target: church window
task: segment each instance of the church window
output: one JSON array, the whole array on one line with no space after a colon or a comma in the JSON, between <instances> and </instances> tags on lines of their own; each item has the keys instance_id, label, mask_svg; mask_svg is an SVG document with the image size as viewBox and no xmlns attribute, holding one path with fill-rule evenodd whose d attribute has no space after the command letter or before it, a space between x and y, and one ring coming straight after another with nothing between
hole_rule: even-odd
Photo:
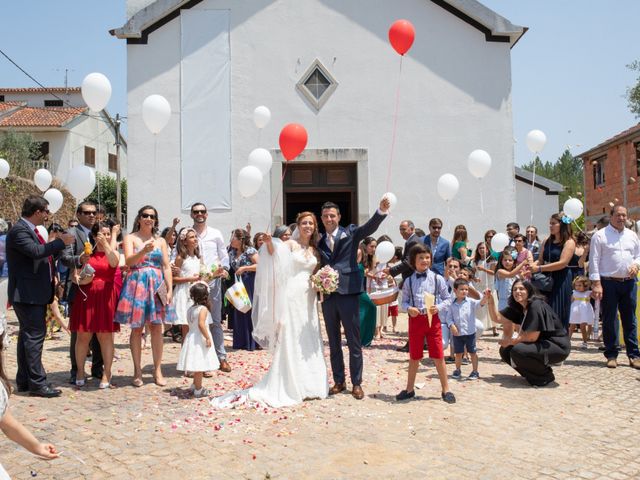
<instances>
[{"instance_id":1,"label":"church window","mask_svg":"<svg viewBox=\"0 0 640 480\"><path fill-rule=\"evenodd\" d=\"M320 110L335 90L337 87L338 83L320 61L317 58L305 72L297 84L296 87L304 97L316 110Z\"/></svg>"}]
</instances>

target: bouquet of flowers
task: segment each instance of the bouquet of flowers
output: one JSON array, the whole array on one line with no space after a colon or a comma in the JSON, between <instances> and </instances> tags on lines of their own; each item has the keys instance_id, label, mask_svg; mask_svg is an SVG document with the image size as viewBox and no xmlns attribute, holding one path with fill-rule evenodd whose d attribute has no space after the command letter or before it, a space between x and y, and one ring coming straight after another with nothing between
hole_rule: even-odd
<instances>
[{"instance_id":1,"label":"bouquet of flowers","mask_svg":"<svg viewBox=\"0 0 640 480\"><path fill-rule=\"evenodd\" d=\"M339 273L328 265L319 270L318 272L310 277L313 287L322 294L331 294L337 290L339 282Z\"/></svg>"},{"instance_id":2,"label":"bouquet of flowers","mask_svg":"<svg viewBox=\"0 0 640 480\"><path fill-rule=\"evenodd\" d=\"M215 278L214 276L220 267L220 266L215 263L209 266L201 264L199 273L201 278L207 283L211 281Z\"/></svg>"}]
</instances>

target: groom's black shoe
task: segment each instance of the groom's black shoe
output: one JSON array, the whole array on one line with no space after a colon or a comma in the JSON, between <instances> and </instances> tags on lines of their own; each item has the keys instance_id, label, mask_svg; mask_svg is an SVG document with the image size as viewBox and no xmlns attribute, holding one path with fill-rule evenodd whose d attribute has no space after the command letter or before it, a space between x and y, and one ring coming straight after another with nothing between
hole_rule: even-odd
<instances>
[{"instance_id":1,"label":"groom's black shoe","mask_svg":"<svg viewBox=\"0 0 640 480\"><path fill-rule=\"evenodd\" d=\"M354 385L352 391L352 395L355 399L360 400L364 398L364 393L360 385Z\"/></svg>"},{"instance_id":2,"label":"groom's black shoe","mask_svg":"<svg viewBox=\"0 0 640 480\"><path fill-rule=\"evenodd\" d=\"M396 351L403 352L409 352L409 342L407 342L404 346L397 348Z\"/></svg>"},{"instance_id":3,"label":"groom's black shoe","mask_svg":"<svg viewBox=\"0 0 640 480\"><path fill-rule=\"evenodd\" d=\"M329 395L333 395L337 394L346 390L346 386L345 383L337 383L329 389Z\"/></svg>"}]
</instances>

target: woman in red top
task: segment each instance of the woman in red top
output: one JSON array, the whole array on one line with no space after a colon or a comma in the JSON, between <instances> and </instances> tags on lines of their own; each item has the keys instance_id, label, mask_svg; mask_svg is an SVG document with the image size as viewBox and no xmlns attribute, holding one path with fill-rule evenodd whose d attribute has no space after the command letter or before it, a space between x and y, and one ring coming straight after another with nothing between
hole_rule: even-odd
<instances>
[{"instance_id":1,"label":"woman in red top","mask_svg":"<svg viewBox=\"0 0 640 480\"><path fill-rule=\"evenodd\" d=\"M77 332L77 338L75 350L76 358L81 359L86 358L91 338L95 332L99 341L104 363L104 372L98 388L104 389L111 387L111 370L114 353L113 332L119 331L119 324L114 322L115 312L120 292L121 283L117 278L120 274L118 269L119 255L112 242L112 231L109 223L103 222L97 222L92 229L92 235L95 240L95 247L88 264L95 272L84 276L78 271L75 280L80 288L72 309L70 330ZM85 383L84 362L78 362L76 385L82 387Z\"/></svg>"}]
</instances>

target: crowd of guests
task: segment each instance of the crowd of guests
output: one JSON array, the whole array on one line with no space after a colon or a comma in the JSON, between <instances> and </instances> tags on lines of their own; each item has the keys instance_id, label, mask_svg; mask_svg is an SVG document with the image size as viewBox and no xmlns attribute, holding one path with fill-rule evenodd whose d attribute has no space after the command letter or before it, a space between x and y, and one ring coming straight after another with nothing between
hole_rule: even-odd
<instances>
[{"instance_id":1,"label":"crowd of guests","mask_svg":"<svg viewBox=\"0 0 640 480\"><path fill-rule=\"evenodd\" d=\"M115 331L128 324L134 371L132 386L143 386L142 351L147 333L151 340L154 382L161 387L167 384L162 372L163 338L168 333L183 344L176 368L193 377L193 397L209 397L202 379L217 370L231 371L224 344L223 316L233 333L233 349L260 350L252 334L251 308L241 308L234 302L222 303L226 288L238 293L238 286L251 301L262 244L273 237L285 241L295 236L295 225L277 227L271 235L260 231L251 237L251 225L233 230L228 243L219 230L207 225L208 213L204 203L191 205L192 226L179 228L179 218L160 234L158 212L150 204L139 209L129 234L123 236L120 225L105 219L95 203L85 200L77 206L76 219L65 228L49 221L48 203L43 197L32 195L24 201L20 219L12 226L0 219L0 428L30 451L49 459L59 456L52 445L39 443L7 410L8 397L12 390L4 371L1 352L6 344L6 305L11 304L19 321L16 390L49 399L62 393L48 383L41 359L43 342L55 325L70 332L70 382L80 389L86 385L85 359L91 351L91 376L99 380L99 389L111 389ZM486 330L498 337L497 327L502 328L499 355L533 386L544 386L554 381L553 367L562 363L571 352L571 335L579 328L586 349L595 329L602 323L602 348L608 368L617 368L619 351L624 347L631 367L640 369L636 316L637 278L640 268L640 241L624 205L615 205L591 233L573 232L573 220L560 213L550 216L549 236L540 242L536 226L528 226L523 235L515 222L506 225L509 244L499 252L491 249L496 230L485 231L483 241L470 248L466 225L454 226L451 242L443 237L443 220L432 218L425 233L409 220L400 222L399 232L405 242L387 263L376 259L377 244L392 240L387 236L363 238L356 255L363 286L358 298L361 345L370 346L390 331L395 332L399 309L408 313L408 343L400 349L409 353L408 385L395 397L399 402L413 398L417 371L425 350L436 365L444 402L455 403L445 363L456 364L450 378L461 380L463 365L472 365L468 380L481 378L476 338ZM390 292L388 300L380 302L378 292ZM68 327L62 313L70 314ZM621 324L623 341L618 340Z\"/></svg>"},{"instance_id":2,"label":"crowd of guests","mask_svg":"<svg viewBox=\"0 0 640 480\"><path fill-rule=\"evenodd\" d=\"M573 232L572 221L560 213L550 216L548 237L541 241L536 226L528 225L523 235L515 222L505 225L510 244L498 253L491 248L495 230L485 231L482 242L470 246L468 229L462 224L453 227L451 241L443 237L443 221L432 217L425 233L410 220L401 221L398 230L404 241L390 261L381 263L375 256L378 243L391 240L388 236L368 237L361 242L357 258L363 282L359 300L361 344L369 347L388 333L395 333L399 309L409 313L409 342L399 349L410 353L409 383L401 398L410 398L423 346L435 360L440 349L450 349L440 368L443 395L447 394L445 362L455 364L452 378L461 379L462 365L471 363L470 379L480 378L475 337L485 331L497 336L503 329L502 356L512 365L520 350L517 345L534 343L521 326L527 314L545 318L523 323L554 333L545 342L565 336L567 341L557 341L562 354L568 354L569 338L578 329L583 337L581 347L586 349L602 313L605 356L609 367L616 365L618 324L610 318L619 306L630 365L640 367L635 340L635 282L633 295L611 294L602 298L602 290L619 291L640 263L636 234L626 228L626 208L617 206L599 222L597 233ZM150 204L139 209L129 234L124 236L119 225L106 219L96 204L87 200L78 205L75 218L66 229L55 223L49 224L47 242L34 226L48 224L47 203L42 197L32 196L25 201L21 219L11 231L16 235L24 227L16 248L36 257L45 282L54 281L50 296L46 288L24 290L19 277L9 288L9 296L20 319L17 389L48 398L61 393L48 384L38 353L45 332L30 332L21 316L33 324L41 313L32 309L36 304L46 310L49 335L55 326L70 330L70 383L82 388L86 383L85 359L90 351L92 377L99 379L99 389L111 388L115 333L128 324L134 371L132 386L144 385L141 352L150 337L153 361L153 381L162 387L167 384L162 372L163 337L168 336L182 343L194 328L201 328L192 307L206 305L208 314L201 319L207 327L201 338L215 354L208 364L227 372L231 370L224 344L223 318L233 333L233 349L260 350L252 334L251 310L240 310L224 300L225 290L241 282L250 300L265 232L251 233L251 225L233 230L227 241L219 230L207 225L207 207L199 202L191 207L192 226L181 227L177 218L160 233L158 212ZM9 268L26 269L19 261L5 261L12 245L6 240L9 227L3 220L0 224L0 272L6 277ZM610 229L623 233L629 252L622 260L606 248L612 241ZM278 226L271 235L286 242L295 232L296 225ZM372 293L398 290L398 297L382 304L372 302ZM553 379L548 361L544 376L524 376L534 384L546 384ZM439 320L437 339L423 325L433 325L433 316ZM184 367L186 376L196 374L198 391L202 388L199 373ZM611 262L622 262L624 272L613 271ZM424 305L424 292L433 293L433 303ZM590 250L595 243L600 250L595 256ZM200 372L211 377L213 368ZM25 295L31 303L25 312ZM62 313L70 315L68 327ZM208 301L201 301L203 287Z\"/></svg>"}]
</instances>

